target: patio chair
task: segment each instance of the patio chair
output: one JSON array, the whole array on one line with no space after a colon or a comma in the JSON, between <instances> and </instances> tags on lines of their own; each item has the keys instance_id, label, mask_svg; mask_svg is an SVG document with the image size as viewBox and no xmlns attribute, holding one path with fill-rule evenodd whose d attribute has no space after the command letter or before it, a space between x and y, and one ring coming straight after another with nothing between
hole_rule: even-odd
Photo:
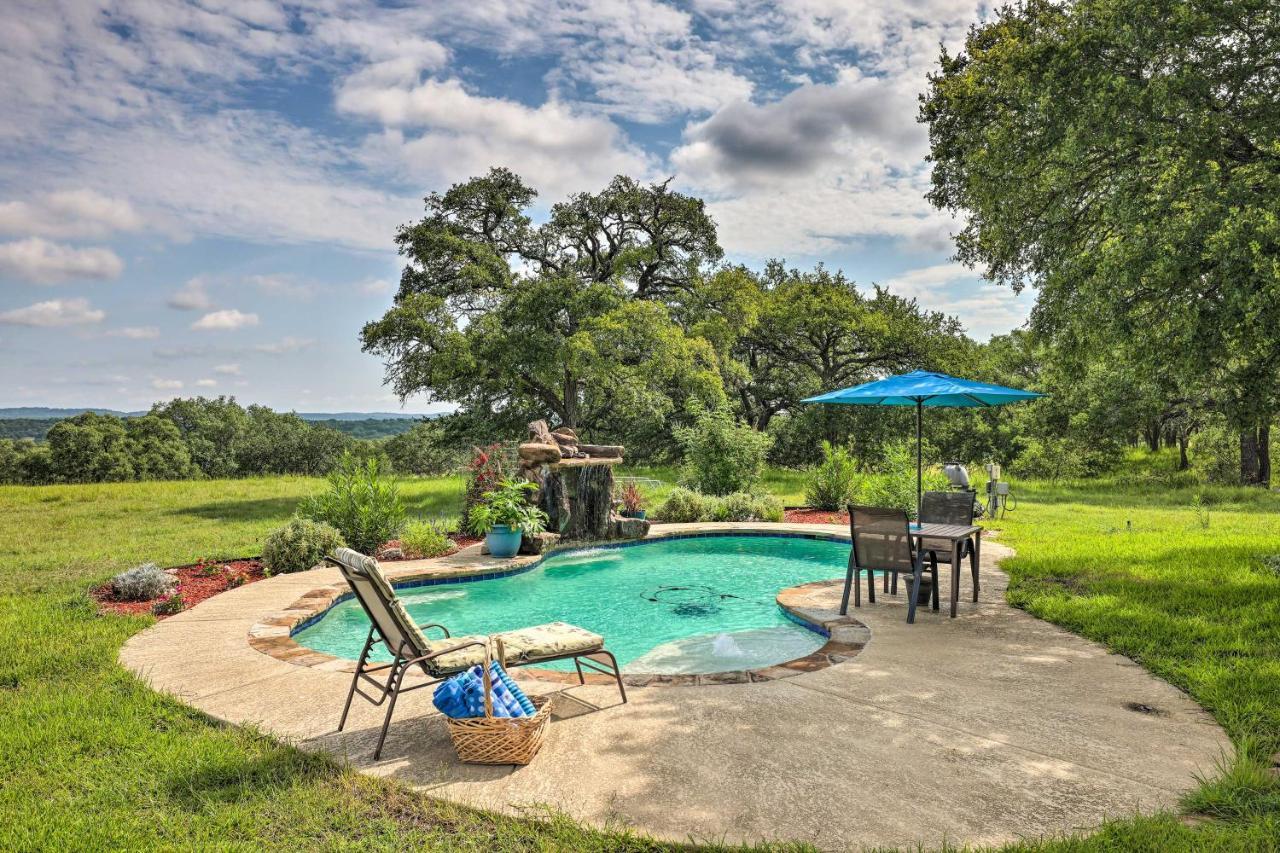
<instances>
[{"instance_id":1,"label":"patio chair","mask_svg":"<svg viewBox=\"0 0 1280 853\"><path fill-rule=\"evenodd\" d=\"M974 493L967 491L932 491L923 493L920 514L921 522L966 526L973 526L975 516ZM921 549L933 555L939 563L951 564L951 548L948 542L924 538ZM961 543L959 559L963 560L973 553L973 540L966 540ZM977 565L971 567L975 601L980 590Z\"/></svg>"},{"instance_id":2,"label":"patio chair","mask_svg":"<svg viewBox=\"0 0 1280 853\"><path fill-rule=\"evenodd\" d=\"M893 587L896 592L898 573L911 575L907 622L914 623L920 588L923 578L925 554L916 549L906 513L902 510L850 505L849 509L851 529L851 549L840 611L840 615L847 615L849 597L852 589L855 607L860 607L860 573L866 570L869 602L875 603L874 571L881 571L893 575ZM933 611L939 610L937 560L931 552L929 558L932 581L931 603Z\"/></svg>"},{"instance_id":3,"label":"patio chair","mask_svg":"<svg viewBox=\"0 0 1280 853\"><path fill-rule=\"evenodd\" d=\"M452 636L442 624L419 625L410 617L375 559L342 547L325 559L338 568L372 623L357 665L337 730L342 732L356 693L377 707L387 701L387 709L373 759L379 759L399 693L437 684L451 676L484 663L488 637L482 635ZM581 683L585 683L584 668L614 677L624 704L627 699L617 660L604 646L603 637L562 621L492 635L500 642L507 668L573 659ZM371 664L369 655L380 644L393 656L391 663ZM416 666L430 679L424 683L404 687L405 676ZM428 640L424 630L439 629L444 635L442 639ZM376 689L373 695L361 689L362 680ZM374 677L374 673L387 673L385 682Z\"/></svg>"}]
</instances>

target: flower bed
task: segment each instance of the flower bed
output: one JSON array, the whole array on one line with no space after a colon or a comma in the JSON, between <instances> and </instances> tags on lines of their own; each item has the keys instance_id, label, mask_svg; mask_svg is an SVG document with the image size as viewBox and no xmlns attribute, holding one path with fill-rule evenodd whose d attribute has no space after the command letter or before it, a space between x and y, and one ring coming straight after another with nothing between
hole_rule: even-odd
<instances>
[{"instance_id":1,"label":"flower bed","mask_svg":"<svg viewBox=\"0 0 1280 853\"><path fill-rule=\"evenodd\" d=\"M155 614L159 620L189 608L224 591L261 580L266 577L261 559L255 557L218 561L199 561L193 564L166 569L178 582L176 587L168 594L159 598L139 601L121 601L115 599L110 581L92 589L89 594L97 602L99 613L123 615ZM156 605L175 595L181 597L182 607L171 612L155 613ZM448 556L481 540L477 537L455 535L450 537L459 547L441 556ZM393 539L380 550L379 561L395 562L413 558L381 555L389 549L398 549L400 543Z\"/></svg>"},{"instance_id":2,"label":"flower bed","mask_svg":"<svg viewBox=\"0 0 1280 853\"><path fill-rule=\"evenodd\" d=\"M832 524L848 525L850 521L848 511L832 511L803 507L786 509L784 515L785 521L789 523Z\"/></svg>"}]
</instances>

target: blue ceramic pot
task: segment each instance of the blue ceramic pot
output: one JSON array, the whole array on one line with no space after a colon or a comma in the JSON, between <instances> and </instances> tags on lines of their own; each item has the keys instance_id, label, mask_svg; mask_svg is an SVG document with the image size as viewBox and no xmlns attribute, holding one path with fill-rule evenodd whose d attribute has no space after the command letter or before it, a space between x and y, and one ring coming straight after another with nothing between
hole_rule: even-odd
<instances>
[{"instance_id":1,"label":"blue ceramic pot","mask_svg":"<svg viewBox=\"0 0 1280 853\"><path fill-rule=\"evenodd\" d=\"M523 535L521 529L503 525L495 525L486 536L486 543L492 556L500 558L509 558L516 555L521 544Z\"/></svg>"}]
</instances>

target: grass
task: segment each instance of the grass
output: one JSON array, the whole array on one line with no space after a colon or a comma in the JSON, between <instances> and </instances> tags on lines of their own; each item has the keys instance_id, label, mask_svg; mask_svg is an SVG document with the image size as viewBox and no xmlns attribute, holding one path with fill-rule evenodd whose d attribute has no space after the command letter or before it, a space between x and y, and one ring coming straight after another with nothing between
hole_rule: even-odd
<instances>
[{"instance_id":1,"label":"grass","mask_svg":"<svg viewBox=\"0 0 1280 853\"><path fill-rule=\"evenodd\" d=\"M151 618L97 617L85 591L118 571L148 559L167 565L256 553L264 534L287 518L301 497L320 487L320 480L268 478L240 481L0 488L0 703L0 849L218 848L224 849L653 850L678 849L617 829L593 830L554 815L537 822L496 816L415 795L390 782L363 777L322 756L307 754L248 729L223 726L145 687L114 662L119 646ZM1132 657L1204 703L1229 733L1239 753L1187 800L1186 808L1215 818L1191 827L1172 814L1115 821L1088 835L1015 845L1009 850L1273 850L1280 839L1280 787L1266 765L1280 745L1280 573L1267 556L1280 554L1280 497L1257 490L1178 488L1131 474L1107 482L1014 485L1021 504L1006 519L991 524L1019 554L1008 562L1012 602ZM455 480L407 480L401 486L415 516L456 514L462 483ZM801 502L798 474L771 471L766 484L788 504ZM630 472L674 481L673 470Z\"/></svg>"}]
</instances>

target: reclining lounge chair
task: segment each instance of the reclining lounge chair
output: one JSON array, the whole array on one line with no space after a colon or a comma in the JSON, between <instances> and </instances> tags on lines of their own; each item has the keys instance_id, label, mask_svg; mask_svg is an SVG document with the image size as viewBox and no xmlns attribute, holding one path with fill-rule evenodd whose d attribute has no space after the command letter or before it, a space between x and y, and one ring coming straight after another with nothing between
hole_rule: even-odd
<instances>
[{"instance_id":1,"label":"reclining lounge chair","mask_svg":"<svg viewBox=\"0 0 1280 853\"><path fill-rule=\"evenodd\" d=\"M435 685L456 674L484 662L487 637L479 635L453 637L443 625L433 624L419 627L404 608L375 559L343 547L325 559L337 566L371 621L371 627L360 656L337 730L343 730L353 699L357 693L377 707L387 701L387 710L373 758L380 757L398 695L404 691ZM623 702L628 701L615 655L605 649L602 636L560 621L493 635L502 642L508 668L568 659L574 660L580 683L585 683L583 668L614 676ZM380 643L394 656L391 663L370 664L369 654ZM417 666L430 680L404 688L406 673ZM438 628L444 635L442 639L428 640L424 630ZM376 689L372 695L362 689L362 680ZM387 673L385 682L374 677L374 673Z\"/></svg>"}]
</instances>

